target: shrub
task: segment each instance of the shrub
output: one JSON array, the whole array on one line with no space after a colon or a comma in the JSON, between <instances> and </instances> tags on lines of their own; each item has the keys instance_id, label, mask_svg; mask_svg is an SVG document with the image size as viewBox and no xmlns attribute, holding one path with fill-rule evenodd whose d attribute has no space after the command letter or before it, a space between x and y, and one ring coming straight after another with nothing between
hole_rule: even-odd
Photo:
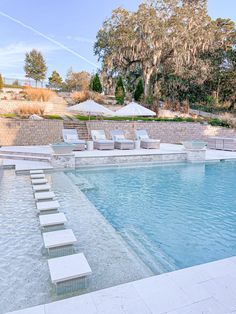
<instances>
[{"instance_id":1,"label":"shrub","mask_svg":"<svg viewBox=\"0 0 236 314\"><path fill-rule=\"evenodd\" d=\"M125 96L125 89L123 83L122 77L119 77L116 85L115 93L115 97L118 104L124 104Z\"/></svg>"},{"instance_id":2,"label":"shrub","mask_svg":"<svg viewBox=\"0 0 236 314\"><path fill-rule=\"evenodd\" d=\"M15 111L16 114L22 117L29 117L31 115L36 114L42 116L44 113L44 108L42 106L38 105L32 105L25 104L18 106L18 107Z\"/></svg>"},{"instance_id":3,"label":"shrub","mask_svg":"<svg viewBox=\"0 0 236 314\"><path fill-rule=\"evenodd\" d=\"M91 99L100 104L105 104L104 96L99 93L88 91L80 91L78 92L74 92L72 95L72 99L77 103L79 103L85 101L89 99Z\"/></svg>"},{"instance_id":4,"label":"shrub","mask_svg":"<svg viewBox=\"0 0 236 314\"><path fill-rule=\"evenodd\" d=\"M23 87L23 91L25 95L27 100L34 101L41 101L45 102L50 100L55 94L54 92L48 89L42 88L41 88Z\"/></svg>"},{"instance_id":5,"label":"shrub","mask_svg":"<svg viewBox=\"0 0 236 314\"><path fill-rule=\"evenodd\" d=\"M136 101L140 101L144 94L144 88L143 81L144 80L140 79L137 84L136 87L134 94L134 100Z\"/></svg>"},{"instance_id":6,"label":"shrub","mask_svg":"<svg viewBox=\"0 0 236 314\"><path fill-rule=\"evenodd\" d=\"M96 75L92 77L90 84L90 87L91 91L98 92L98 93L102 93L102 87L99 76L97 73Z\"/></svg>"},{"instance_id":7,"label":"shrub","mask_svg":"<svg viewBox=\"0 0 236 314\"><path fill-rule=\"evenodd\" d=\"M230 128L231 127L229 123L226 121L216 118L212 118L208 120L208 123L213 126L218 126Z\"/></svg>"},{"instance_id":8,"label":"shrub","mask_svg":"<svg viewBox=\"0 0 236 314\"><path fill-rule=\"evenodd\" d=\"M4 85L2 75L0 73L0 90L2 90Z\"/></svg>"}]
</instances>

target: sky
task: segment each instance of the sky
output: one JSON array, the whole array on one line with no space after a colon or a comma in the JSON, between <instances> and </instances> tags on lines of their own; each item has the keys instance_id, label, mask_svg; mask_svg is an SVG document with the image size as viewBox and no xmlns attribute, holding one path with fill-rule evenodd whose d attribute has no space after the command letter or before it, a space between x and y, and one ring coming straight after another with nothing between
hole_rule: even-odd
<instances>
[{"instance_id":1,"label":"sky","mask_svg":"<svg viewBox=\"0 0 236 314\"><path fill-rule=\"evenodd\" d=\"M110 17L112 10L120 6L130 10L135 10L143 0L42 0L38 1L22 0L0 0L0 73L7 78L24 78L24 63L25 53L35 48L43 53L48 67L48 77L53 70L57 70L64 78L70 66L75 71L80 71L84 70L93 73L99 68L99 63L96 56L93 53L93 46L97 32L106 18ZM218 17L230 18L236 23L236 0L208 0L208 7L209 15L214 19Z\"/></svg>"}]
</instances>

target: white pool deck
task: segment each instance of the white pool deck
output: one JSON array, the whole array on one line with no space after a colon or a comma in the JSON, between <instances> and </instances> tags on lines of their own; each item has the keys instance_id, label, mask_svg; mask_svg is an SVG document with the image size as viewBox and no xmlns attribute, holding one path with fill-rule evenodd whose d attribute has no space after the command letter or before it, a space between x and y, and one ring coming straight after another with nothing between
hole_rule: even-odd
<instances>
[{"instance_id":1,"label":"white pool deck","mask_svg":"<svg viewBox=\"0 0 236 314\"><path fill-rule=\"evenodd\" d=\"M181 145L162 143L159 149L154 149L120 150L98 151L100 150L84 151L75 151L75 158L94 157L121 156L153 155L154 154L174 154L183 152L183 146ZM48 162L42 161L38 161L10 159L3 159L3 165L6 167L15 166L16 171L33 170L41 169L48 170L53 169L52 165ZM13 153L36 154L51 154L52 152L51 147L46 145L44 146L6 146L0 147L0 154L1 151ZM216 150L206 150L206 161L232 160L236 160L236 152Z\"/></svg>"},{"instance_id":2,"label":"white pool deck","mask_svg":"<svg viewBox=\"0 0 236 314\"><path fill-rule=\"evenodd\" d=\"M226 259L160 275L90 293L39 306L33 307L29 309L11 312L15 314L118 314L223 314L236 313L236 257Z\"/></svg>"}]
</instances>

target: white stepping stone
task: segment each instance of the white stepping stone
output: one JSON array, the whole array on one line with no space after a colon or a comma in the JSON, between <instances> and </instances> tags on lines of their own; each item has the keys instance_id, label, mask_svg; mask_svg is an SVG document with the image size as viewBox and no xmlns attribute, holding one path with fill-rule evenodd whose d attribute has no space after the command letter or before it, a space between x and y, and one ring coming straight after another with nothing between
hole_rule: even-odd
<instances>
[{"instance_id":1,"label":"white stepping stone","mask_svg":"<svg viewBox=\"0 0 236 314\"><path fill-rule=\"evenodd\" d=\"M40 215L39 217L40 225L41 227L54 226L63 224L67 222L67 220L64 214L65 213L55 213L57 214Z\"/></svg>"},{"instance_id":2,"label":"white stepping stone","mask_svg":"<svg viewBox=\"0 0 236 314\"><path fill-rule=\"evenodd\" d=\"M50 186L49 184L42 184L38 185L34 185L32 186L34 191L36 192L43 191L49 191L51 187Z\"/></svg>"},{"instance_id":3,"label":"white stepping stone","mask_svg":"<svg viewBox=\"0 0 236 314\"><path fill-rule=\"evenodd\" d=\"M77 242L77 240L72 230L70 229L67 229L63 230L55 231L43 233L43 239L45 248L49 249L63 246L71 245Z\"/></svg>"},{"instance_id":4,"label":"white stepping stone","mask_svg":"<svg viewBox=\"0 0 236 314\"><path fill-rule=\"evenodd\" d=\"M48 262L50 273L52 283L60 283L69 280L84 277L89 275L93 272L92 271L83 253L77 253L79 254L74 254L72 255L49 259Z\"/></svg>"},{"instance_id":5,"label":"white stepping stone","mask_svg":"<svg viewBox=\"0 0 236 314\"><path fill-rule=\"evenodd\" d=\"M29 176L32 178L30 179L45 179L45 174L33 174Z\"/></svg>"},{"instance_id":6,"label":"white stepping stone","mask_svg":"<svg viewBox=\"0 0 236 314\"><path fill-rule=\"evenodd\" d=\"M40 193L35 193L34 195L36 200L47 200L55 198L55 196L54 192L38 192Z\"/></svg>"},{"instance_id":7,"label":"white stepping stone","mask_svg":"<svg viewBox=\"0 0 236 314\"><path fill-rule=\"evenodd\" d=\"M31 181L33 185L44 184L48 183L47 179L32 179L32 181Z\"/></svg>"},{"instance_id":8,"label":"white stepping stone","mask_svg":"<svg viewBox=\"0 0 236 314\"><path fill-rule=\"evenodd\" d=\"M47 201L43 202L37 202L36 205L37 209L41 212L53 210L57 210L60 206L59 202L57 201Z\"/></svg>"},{"instance_id":9,"label":"white stepping stone","mask_svg":"<svg viewBox=\"0 0 236 314\"><path fill-rule=\"evenodd\" d=\"M42 174L45 172L42 170L30 170L30 174Z\"/></svg>"}]
</instances>

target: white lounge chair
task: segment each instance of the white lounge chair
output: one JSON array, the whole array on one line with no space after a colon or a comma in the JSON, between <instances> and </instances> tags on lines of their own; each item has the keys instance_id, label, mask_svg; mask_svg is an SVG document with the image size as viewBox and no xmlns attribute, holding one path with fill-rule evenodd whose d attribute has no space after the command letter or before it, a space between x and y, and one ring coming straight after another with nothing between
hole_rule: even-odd
<instances>
[{"instance_id":1,"label":"white lounge chair","mask_svg":"<svg viewBox=\"0 0 236 314\"><path fill-rule=\"evenodd\" d=\"M159 149L160 147L160 140L154 139L149 138L149 136L146 130L136 130L136 136L137 140L140 140L140 146L141 148L150 149Z\"/></svg>"},{"instance_id":2,"label":"white lounge chair","mask_svg":"<svg viewBox=\"0 0 236 314\"><path fill-rule=\"evenodd\" d=\"M107 140L104 130L91 130L91 135L94 142L94 148L100 150L113 150L114 148L114 141L112 140Z\"/></svg>"},{"instance_id":3,"label":"white lounge chair","mask_svg":"<svg viewBox=\"0 0 236 314\"><path fill-rule=\"evenodd\" d=\"M85 146L86 142L84 140L80 140L78 137L78 134L76 129L62 129L63 139L65 143L74 144L75 146L74 150L81 150L79 151L85 150Z\"/></svg>"},{"instance_id":4,"label":"white lounge chair","mask_svg":"<svg viewBox=\"0 0 236 314\"><path fill-rule=\"evenodd\" d=\"M112 139L113 139L115 143L115 147L116 149L127 150L125 149L129 150L134 149L134 141L132 140L126 139L123 131L121 130L116 130L111 132Z\"/></svg>"}]
</instances>

